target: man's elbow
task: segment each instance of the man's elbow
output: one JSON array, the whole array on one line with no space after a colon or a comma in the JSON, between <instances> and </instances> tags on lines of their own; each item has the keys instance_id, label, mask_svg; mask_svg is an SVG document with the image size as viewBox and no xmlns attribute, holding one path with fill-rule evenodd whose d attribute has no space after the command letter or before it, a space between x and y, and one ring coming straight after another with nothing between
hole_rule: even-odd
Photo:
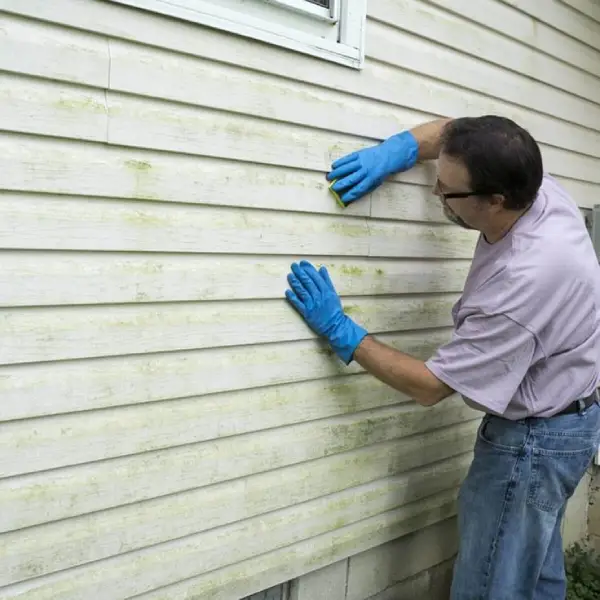
<instances>
[{"instance_id":1,"label":"man's elbow","mask_svg":"<svg viewBox=\"0 0 600 600\"><path fill-rule=\"evenodd\" d=\"M439 380L439 384L420 389L416 391L412 395L415 401L419 404L426 407L431 407L437 404L452 394L453 390Z\"/></svg>"},{"instance_id":2,"label":"man's elbow","mask_svg":"<svg viewBox=\"0 0 600 600\"><path fill-rule=\"evenodd\" d=\"M414 394L413 399L420 405L426 407L432 407L440 402L445 398L438 395L428 394Z\"/></svg>"}]
</instances>

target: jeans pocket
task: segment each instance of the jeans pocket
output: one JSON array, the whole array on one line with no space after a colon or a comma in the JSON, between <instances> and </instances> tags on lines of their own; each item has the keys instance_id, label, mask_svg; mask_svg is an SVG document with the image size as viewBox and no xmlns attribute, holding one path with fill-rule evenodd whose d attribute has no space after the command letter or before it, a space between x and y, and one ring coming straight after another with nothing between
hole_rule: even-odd
<instances>
[{"instance_id":1,"label":"jeans pocket","mask_svg":"<svg viewBox=\"0 0 600 600\"><path fill-rule=\"evenodd\" d=\"M574 492L590 464L596 449L593 444L588 446L569 451L557 451L534 448L531 457L531 474L528 493L528 504L546 512L558 512Z\"/></svg>"},{"instance_id":2,"label":"jeans pocket","mask_svg":"<svg viewBox=\"0 0 600 600\"><path fill-rule=\"evenodd\" d=\"M527 428L515 422L509 422L494 416L486 415L483 419L478 430L478 440L480 447L485 448L486 446L495 451L511 454L519 454L523 450L527 434Z\"/></svg>"}]
</instances>

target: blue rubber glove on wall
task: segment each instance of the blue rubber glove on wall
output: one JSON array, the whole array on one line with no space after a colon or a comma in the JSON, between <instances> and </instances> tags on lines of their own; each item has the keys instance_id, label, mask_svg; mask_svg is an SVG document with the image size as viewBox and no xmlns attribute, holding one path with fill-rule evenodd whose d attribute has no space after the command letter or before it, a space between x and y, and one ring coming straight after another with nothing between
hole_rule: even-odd
<instances>
[{"instance_id":1,"label":"blue rubber glove on wall","mask_svg":"<svg viewBox=\"0 0 600 600\"><path fill-rule=\"evenodd\" d=\"M332 187L344 204L348 204L360 198L374 190L388 177L394 173L405 171L411 168L417 161L419 148L417 140L408 130L391 137L379 144L347 155L339 159L332 164L332 171L326 176L329 181L337 180Z\"/></svg>"},{"instance_id":2,"label":"blue rubber glove on wall","mask_svg":"<svg viewBox=\"0 0 600 600\"><path fill-rule=\"evenodd\" d=\"M306 261L301 261L299 265L295 263L291 266L292 271L288 276L288 281L292 289L286 291L286 297L305 320L312 330L319 335L325 337L334 351L347 366L352 360L354 352L362 340L367 335L367 331L352 321L348 316L344 314L340 299L325 267L321 267L318 271L312 264Z\"/></svg>"}]
</instances>

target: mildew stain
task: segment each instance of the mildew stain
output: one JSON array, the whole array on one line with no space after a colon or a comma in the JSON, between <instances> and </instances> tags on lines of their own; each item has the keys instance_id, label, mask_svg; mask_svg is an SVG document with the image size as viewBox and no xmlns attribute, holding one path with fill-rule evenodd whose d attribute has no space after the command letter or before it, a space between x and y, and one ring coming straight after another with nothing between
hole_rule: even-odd
<instances>
[{"instance_id":1,"label":"mildew stain","mask_svg":"<svg viewBox=\"0 0 600 600\"><path fill-rule=\"evenodd\" d=\"M152 167L151 163L144 161L131 159L125 161L125 165L130 168L138 172L146 172L151 171Z\"/></svg>"},{"instance_id":2,"label":"mildew stain","mask_svg":"<svg viewBox=\"0 0 600 600\"><path fill-rule=\"evenodd\" d=\"M365 237L367 234L366 227L359 225L353 225L345 223L334 223L329 226L330 231L337 234L347 237Z\"/></svg>"},{"instance_id":3,"label":"mildew stain","mask_svg":"<svg viewBox=\"0 0 600 600\"><path fill-rule=\"evenodd\" d=\"M61 98L56 104L57 107L61 109L72 110L78 110L82 109L103 114L107 112L106 105L91 98L79 99L71 99Z\"/></svg>"},{"instance_id":4,"label":"mildew stain","mask_svg":"<svg viewBox=\"0 0 600 600\"><path fill-rule=\"evenodd\" d=\"M147 161L134 159L124 160L125 166L132 171L135 178L135 186L133 192L133 198L159 200L160 198L153 192L148 190L149 185L154 185L153 178L150 176L153 170L153 165Z\"/></svg>"},{"instance_id":5,"label":"mildew stain","mask_svg":"<svg viewBox=\"0 0 600 600\"><path fill-rule=\"evenodd\" d=\"M355 266L342 265L339 269L339 271L343 274L353 276L359 276L364 274L364 270L362 268Z\"/></svg>"},{"instance_id":6,"label":"mildew stain","mask_svg":"<svg viewBox=\"0 0 600 600\"><path fill-rule=\"evenodd\" d=\"M360 307L358 305L350 304L344 306L344 312L349 315L354 314L360 313L361 311Z\"/></svg>"}]
</instances>

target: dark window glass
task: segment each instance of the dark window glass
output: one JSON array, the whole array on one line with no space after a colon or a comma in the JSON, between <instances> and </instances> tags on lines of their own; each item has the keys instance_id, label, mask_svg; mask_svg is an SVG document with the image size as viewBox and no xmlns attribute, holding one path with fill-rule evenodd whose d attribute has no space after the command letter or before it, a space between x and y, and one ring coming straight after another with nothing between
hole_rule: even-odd
<instances>
[{"instance_id":1,"label":"dark window glass","mask_svg":"<svg viewBox=\"0 0 600 600\"><path fill-rule=\"evenodd\" d=\"M285 600L289 597L288 590L288 584L284 584L242 599L243 600Z\"/></svg>"}]
</instances>

